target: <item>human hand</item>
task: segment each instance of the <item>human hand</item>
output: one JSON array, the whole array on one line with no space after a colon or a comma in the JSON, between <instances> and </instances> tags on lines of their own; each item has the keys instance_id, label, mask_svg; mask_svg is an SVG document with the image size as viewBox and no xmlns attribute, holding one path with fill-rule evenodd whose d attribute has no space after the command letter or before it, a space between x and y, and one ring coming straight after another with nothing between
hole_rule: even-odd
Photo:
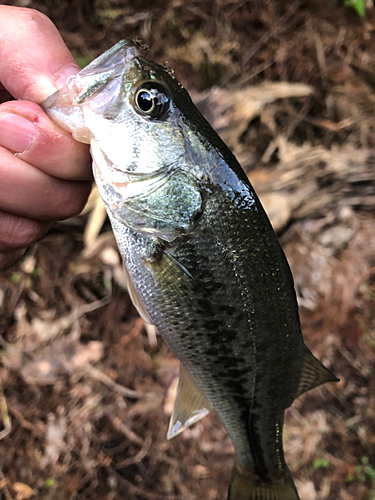
<instances>
[{"instance_id":1,"label":"human hand","mask_svg":"<svg viewBox=\"0 0 375 500\"><path fill-rule=\"evenodd\" d=\"M0 270L8 267L23 253L25 249L44 235L53 221L69 218L79 213L84 206L91 188L91 162L88 146L75 141L69 133L56 126L47 116L38 104L64 85L66 79L69 75L77 73L79 69L52 22L40 12L30 9L7 6L0 6L0 217ZM14 101L11 97L22 100Z\"/></svg>"}]
</instances>

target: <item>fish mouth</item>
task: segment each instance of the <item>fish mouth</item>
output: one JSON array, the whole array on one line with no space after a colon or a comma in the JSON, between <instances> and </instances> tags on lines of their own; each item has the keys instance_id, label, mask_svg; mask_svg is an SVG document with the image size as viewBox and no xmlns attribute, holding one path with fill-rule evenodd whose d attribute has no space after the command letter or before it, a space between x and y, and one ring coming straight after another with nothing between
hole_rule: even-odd
<instances>
[{"instance_id":1,"label":"fish mouth","mask_svg":"<svg viewBox=\"0 0 375 500\"><path fill-rule=\"evenodd\" d=\"M111 92L102 92L110 85L113 92L113 85L121 85L122 78L126 70L130 65L133 59L140 55L140 48L136 43L129 39L123 39L114 46L92 62L77 74L69 77L66 82L65 86L50 96L43 102L41 106L49 116L63 128L74 134L73 137L81 142L90 143L90 135L88 130L84 123L84 118L81 106L91 98L101 93L102 105L103 105Z\"/></svg>"}]
</instances>

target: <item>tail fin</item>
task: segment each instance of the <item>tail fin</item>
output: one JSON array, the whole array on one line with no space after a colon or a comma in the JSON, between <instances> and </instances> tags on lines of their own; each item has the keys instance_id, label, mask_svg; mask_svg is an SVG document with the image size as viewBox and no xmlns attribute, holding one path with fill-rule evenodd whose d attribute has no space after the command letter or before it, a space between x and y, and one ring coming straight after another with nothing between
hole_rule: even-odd
<instances>
[{"instance_id":1,"label":"tail fin","mask_svg":"<svg viewBox=\"0 0 375 500\"><path fill-rule=\"evenodd\" d=\"M245 470L236 463L233 469L231 482L228 493L228 500L299 500L299 497L289 471L287 473L284 477L275 479L275 481L269 482L264 482L254 474Z\"/></svg>"}]
</instances>

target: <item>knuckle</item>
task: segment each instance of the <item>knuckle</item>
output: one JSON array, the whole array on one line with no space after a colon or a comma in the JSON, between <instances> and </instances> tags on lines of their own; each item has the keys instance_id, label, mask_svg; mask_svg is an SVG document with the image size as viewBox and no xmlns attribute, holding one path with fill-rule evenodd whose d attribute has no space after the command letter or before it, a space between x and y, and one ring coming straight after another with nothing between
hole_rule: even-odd
<instances>
[{"instance_id":1,"label":"knuckle","mask_svg":"<svg viewBox=\"0 0 375 500\"><path fill-rule=\"evenodd\" d=\"M52 22L46 15L39 11L34 9L25 9L24 12L25 17L29 19L32 23L34 23L38 26L43 26L47 24L52 26Z\"/></svg>"},{"instance_id":2,"label":"knuckle","mask_svg":"<svg viewBox=\"0 0 375 500\"><path fill-rule=\"evenodd\" d=\"M59 207L59 219L61 220L70 218L79 215L82 211L87 201L89 194L91 190L91 182L75 181L70 189L64 193L64 199L61 203Z\"/></svg>"},{"instance_id":3,"label":"knuckle","mask_svg":"<svg viewBox=\"0 0 375 500\"><path fill-rule=\"evenodd\" d=\"M37 221L5 213L0 213L0 230L1 234L0 241L0 247L2 250L9 249L24 248L34 243L44 235L47 229L46 225Z\"/></svg>"}]
</instances>

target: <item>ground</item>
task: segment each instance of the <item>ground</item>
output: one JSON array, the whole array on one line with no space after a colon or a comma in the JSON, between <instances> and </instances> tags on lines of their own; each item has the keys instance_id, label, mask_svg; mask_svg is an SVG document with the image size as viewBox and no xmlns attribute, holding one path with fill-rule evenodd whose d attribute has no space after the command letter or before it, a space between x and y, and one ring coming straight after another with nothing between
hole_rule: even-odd
<instances>
[{"instance_id":1,"label":"ground","mask_svg":"<svg viewBox=\"0 0 375 500\"><path fill-rule=\"evenodd\" d=\"M287 460L302 500L375 500L375 234L374 113L375 11L370 0L364 20L340 2L256 0L137 1L105 0L45 1L21 0L12 4L37 8L51 17L81 66L124 37L137 37L149 45L148 57L171 66L206 115L236 153L265 204L293 269L305 341L314 352L341 380L300 397L287 412L284 437ZM225 499L234 457L234 450L216 415L211 415L171 442L165 439L179 365L160 337L139 318L125 290L118 253L107 221L93 245L86 249L83 236L88 214L59 224L18 263L0 276L0 339L2 349L0 371L0 498L16 500L37 498L41 500L165 500Z\"/></svg>"}]
</instances>

